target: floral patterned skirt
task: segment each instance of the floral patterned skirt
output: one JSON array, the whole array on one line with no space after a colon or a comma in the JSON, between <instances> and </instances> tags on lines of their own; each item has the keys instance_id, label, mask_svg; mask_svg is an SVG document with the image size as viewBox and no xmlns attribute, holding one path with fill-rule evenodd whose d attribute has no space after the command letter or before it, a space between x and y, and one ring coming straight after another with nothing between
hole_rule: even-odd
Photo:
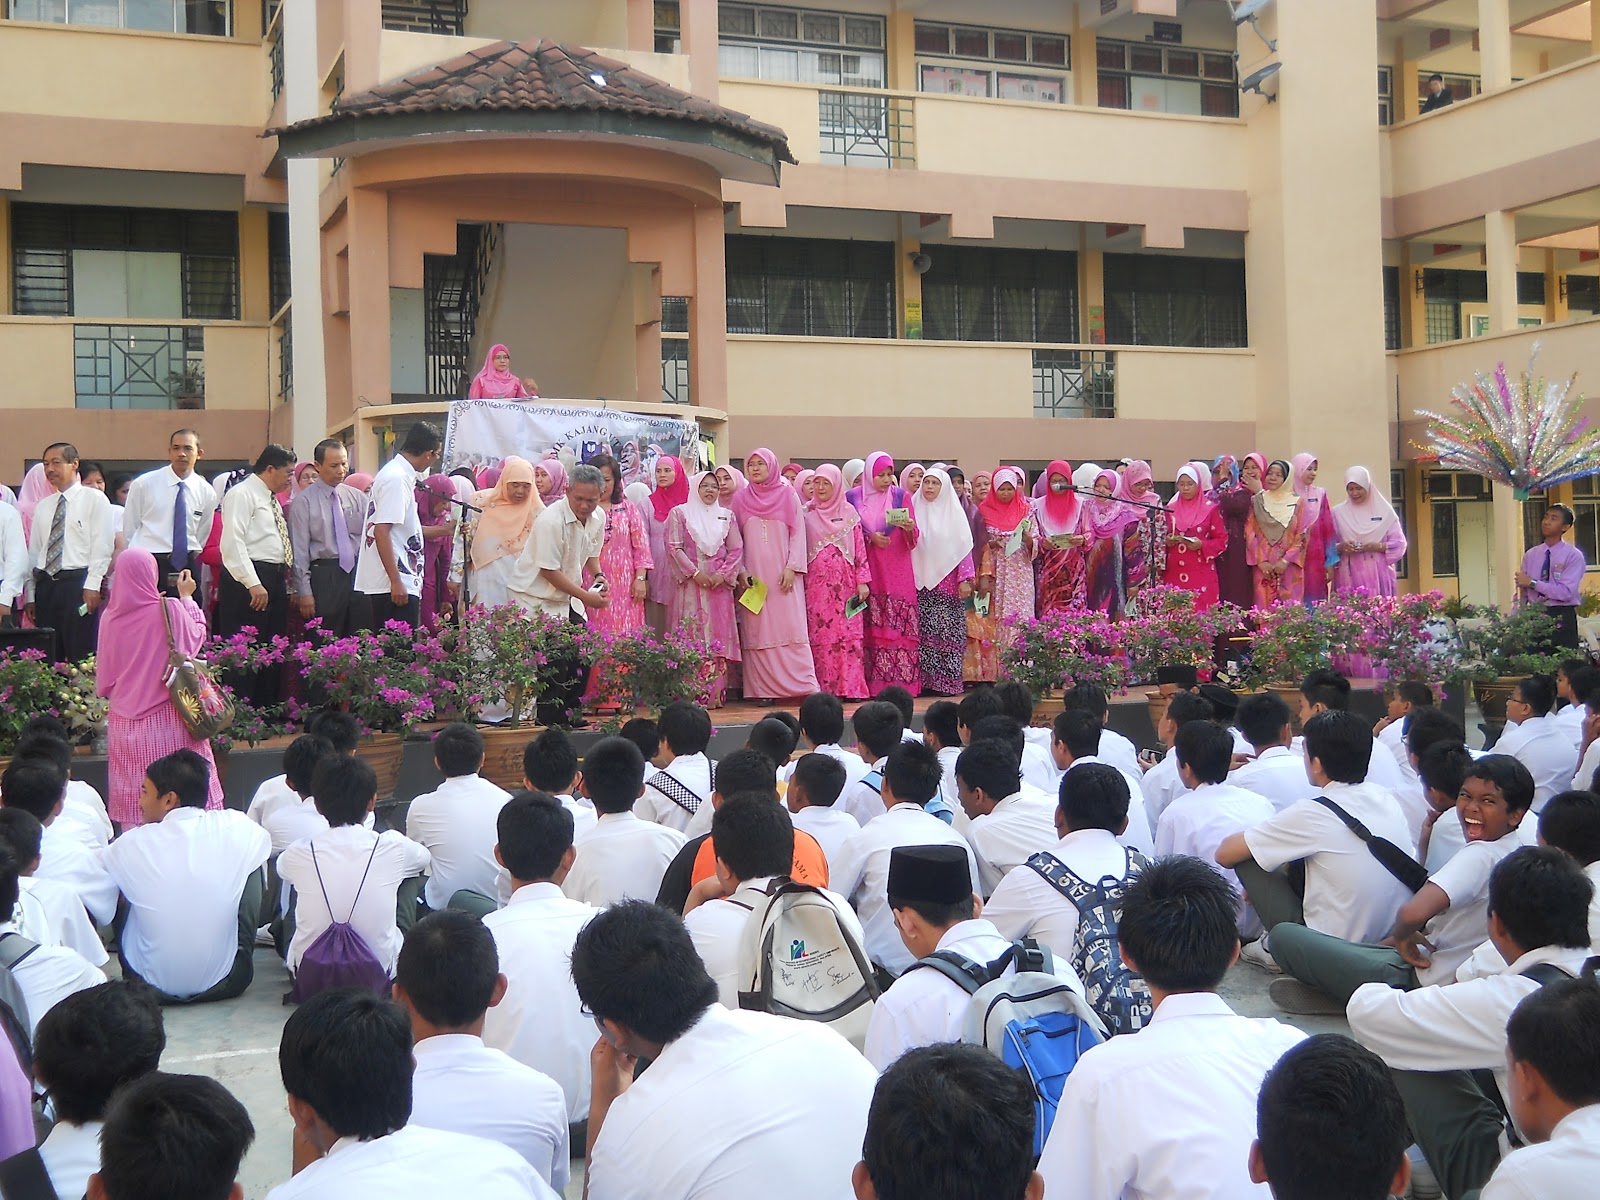
<instances>
[{"instance_id":1,"label":"floral patterned skirt","mask_svg":"<svg viewBox=\"0 0 1600 1200\"><path fill-rule=\"evenodd\" d=\"M919 591L920 663L921 682L925 690L943 695L959 695L963 689L963 662L967 646L967 628L963 603L954 591L946 591L942 587Z\"/></svg>"}]
</instances>

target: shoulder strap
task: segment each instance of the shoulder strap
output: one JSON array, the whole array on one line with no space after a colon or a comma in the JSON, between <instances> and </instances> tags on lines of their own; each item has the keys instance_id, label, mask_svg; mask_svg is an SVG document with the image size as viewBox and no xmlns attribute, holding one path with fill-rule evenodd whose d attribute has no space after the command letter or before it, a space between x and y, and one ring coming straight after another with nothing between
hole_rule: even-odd
<instances>
[{"instance_id":1,"label":"shoulder strap","mask_svg":"<svg viewBox=\"0 0 1600 1200\"><path fill-rule=\"evenodd\" d=\"M373 861L378 843L376 837L361 879L350 907L350 911L343 924L350 924ZM309 845L314 868L323 897L331 919L332 915L331 903L327 894L325 884L321 875L313 840Z\"/></svg>"},{"instance_id":2,"label":"shoulder strap","mask_svg":"<svg viewBox=\"0 0 1600 1200\"><path fill-rule=\"evenodd\" d=\"M876 794L881 796L883 775L883 771L873 768L860 781Z\"/></svg>"},{"instance_id":3,"label":"shoulder strap","mask_svg":"<svg viewBox=\"0 0 1600 1200\"><path fill-rule=\"evenodd\" d=\"M61 1200L41 1156L36 1148L30 1148L0 1162L0 1196L7 1200Z\"/></svg>"},{"instance_id":4,"label":"shoulder strap","mask_svg":"<svg viewBox=\"0 0 1600 1200\"><path fill-rule=\"evenodd\" d=\"M926 968L934 970L954 982L970 995L975 993L993 979L988 965L976 963L952 951L936 951L914 963L910 969Z\"/></svg>"},{"instance_id":5,"label":"shoulder strap","mask_svg":"<svg viewBox=\"0 0 1600 1200\"><path fill-rule=\"evenodd\" d=\"M705 799L698 795L674 776L663 770L652 776L648 783L666 798L693 816L703 804Z\"/></svg>"},{"instance_id":6,"label":"shoulder strap","mask_svg":"<svg viewBox=\"0 0 1600 1200\"><path fill-rule=\"evenodd\" d=\"M1375 859L1398 881L1415 894L1429 880L1427 869L1413 858L1410 852L1385 838L1375 836L1365 825L1329 798L1320 795L1310 798L1335 814L1364 844Z\"/></svg>"},{"instance_id":7,"label":"shoulder strap","mask_svg":"<svg viewBox=\"0 0 1600 1200\"><path fill-rule=\"evenodd\" d=\"M1313 802L1321 805L1333 813L1364 843L1370 845L1375 837L1365 825L1335 802L1325 796L1320 795L1311 798Z\"/></svg>"},{"instance_id":8,"label":"shoulder strap","mask_svg":"<svg viewBox=\"0 0 1600 1200\"><path fill-rule=\"evenodd\" d=\"M1542 987L1553 983L1577 978L1572 974L1554 963L1541 963L1531 966L1518 974L1524 977L1533 980Z\"/></svg>"},{"instance_id":9,"label":"shoulder strap","mask_svg":"<svg viewBox=\"0 0 1600 1200\"><path fill-rule=\"evenodd\" d=\"M25 960L39 949L39 945L12 930L0 935L0 966L10 970Z\"/></svg>"},{"instance_id":10,"label":"shoulder strap","mask_svg":"<svg viewBox=\"0 0 1600 1200\"><path fill-rule=\"evenodd\" d=\"M1101 879L1098 884L1093 884L1074 873L1058 859L1047 852L1035 853L1025 863L1043 878L1060 894L1077 908L1081 914L1086 903L1098 896L1103 896L1109 889L1126 880L1127 876L1132 874L1133 861L1132 852L1126 852L1128 864L1124 881L1109 876Z\"/></svg>"}]
</instances>

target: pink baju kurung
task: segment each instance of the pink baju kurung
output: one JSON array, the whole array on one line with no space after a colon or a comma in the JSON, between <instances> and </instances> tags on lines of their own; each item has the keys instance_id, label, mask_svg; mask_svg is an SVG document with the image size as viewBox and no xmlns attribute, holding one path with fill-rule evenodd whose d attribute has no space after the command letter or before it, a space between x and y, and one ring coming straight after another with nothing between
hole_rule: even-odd
<instances>
[{"instance_id":1,"label":"pink baju kurung","mask_svg":"<svg viewBox=\"0 0 1600 1200\"><path fill-rule=\"evenodd\" d=\"M666 603L668 627L685 632L708 648L716 658L716 672L708 699L711 707L720 707L725 697L727 664L740 662L741 655L733 588L743 563L743 544L737 524L730 521L727 538L716 554L706 556L689 535L682 506L672 510L665 525L666 565L659 573L670 580ZM694 582L696 572L705 572L716 584L708 589Z\"/></svg>"},{"instance_id":2,"label":"pink baju kurung","mask_svg":"<svg viewBox=\"0 0 1600 1200\"><path fill-rule=\"evenodd\" d=\"M1193 462L1180 469L1176 478L1180 488L1187 478L1195 484L1197 491L1193 499L1184 500L1181 493L1171 501L1168 511L1171 535L1199 540L1197 549L1181 544L1168 546L1162 582L1194 593L1196 609L1204 610L1217 604L1219 599L1219 581L1216 561L1229 542L1219 505L1204 495L1210 472L1204 462Z\"/></svg>"},{"instance_id":3,"label":"pink baju kurung","mask_svg":"<svg viewBox=\"0 0 1600 1200\"><path fill-rule=\"evenodd\" d=\"M609 603L606 607L589 611L589 627L594 632L630 632L643 628L645 623L644 602L634 598L634 585L638 574L652 569L653 564L647 535L640 512L634 505L623 502L605 510L606 520L605 540L598 560L607 582ZM585 587L592 583L592 578L586 578Z\"/></svg>"},{"instance_id":4,"label":"pink baju kurung","mask_svg":"<svg viewBox=\"0 0 1600 1200\"><path fill-rule=\"evenodd\" d=\"M1269 539L1261 527L1253 508L1248 521L1246 538L1247 560L1253 569L1254 606L1265 608L1284 603L1301 603L1304 597L1304 583L1302 565L1307 540L1302 529L1301 508L1298 504L1289 525L1277 542ZM1285 563L1287 569L1278 577L1269 576L1261 569L1263 565Z\"/></svg>"},{"instance_id":5,"label":"pink baju kurung","mask_svg":"<svg viewBox=\"0 0 1600 1200\"><path fill-rule=\"evenodd\" d=\"M805 591L806 535L799 497L783 483L788 495L787 512L781 517L746 516L739 524L744 546L744 572L765 582L768 592L760 614L738 607L742 649L743 693L747 699L803 697L819 690L809 642ZM782 572L787 568L795 572L792 590L786 593L781 588Z\"/></svg>"},{"instance_id":6,"label":"pink baju kurung","mask_svg":"<svg viewBox=\"0 0 1600 1200\"><path fill-rule=\"evenodd\" d=\"M846 699L863 699L870 695L863 673L864 613L847 619L844 612L846 603L857 596L860 585L872 583L864 535L860 523L852 523L848 528L811 541L808 550L810 558L806 580L807 623L819 689Z\"/></svg>"},{"instance_id":7,"label":"pink baju kurung","mask_svg":"<svg viewBox=\"0 0 1600 1200\"><path fill-rule=\"evenodd\" d=\"M871 511L864 489L851 489L846 498L859 511L867 541L867 561L871 571L870 594L865 619L863 672L870 695L892 684L904 687L916 696L922 689L919 655L919 606L911 553L917 537L915 512L907 492L892 485L881 509ZM911 515L912 529L888 525L881 514L889 508L906 509ZM873 544L871 534L886 534L890 543L883 548Z\"/></svg>"},{"instance_id":8,"label":"pink baju kurung","mask_svg":"<svg viewBox=\"0 0 1600 1200\"><path fill-rule=\"evenodd\" d=\"M1396 565L1407 551L1408 543L1404 531L1396 525L1389 528L1383 537L1382 552L1367 551L1356 553L1343 552L1333 571L1332 590L1335 594L1360 590L1383 596L1397 595Z\"/></svg>"}]
</instances>

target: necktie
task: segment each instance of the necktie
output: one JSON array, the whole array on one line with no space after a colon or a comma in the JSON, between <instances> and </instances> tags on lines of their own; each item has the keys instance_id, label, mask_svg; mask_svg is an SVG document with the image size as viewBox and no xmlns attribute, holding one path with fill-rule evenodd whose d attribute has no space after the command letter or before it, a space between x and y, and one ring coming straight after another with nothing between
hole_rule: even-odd
<instances>
[{"instance_id":1,"label":"necktie","mask_svg":"<svg viewBox=\"0 0 1600 1200\"><path fill-rule=\"evenodd\" d=\"M47 574L53 576L59 573L63 566L66 508L66 494L57 494L48 536L45 570Z\"/></svg>"},{"instance_id":2,"label":"necktie","mask_svg":"<svg viewBox=\"0 0 1600 1200\"><path fill-rule=\"evenodd\" d=\"M186 493L186 483L179 479L177 486L177 494L174 504L171 562L174 569L180 571L187 569L189 552L188 539L188 517Z\"/></svg>"},{"instance_id":3,"label":"necktie","mask_svg":"<svg viewBox=\"0 0 1600 1200\"><path fill-rule=\"evenodd\" d=\"M293 554L287 526L282 507L278 503L275 497L270 497L270 508L280 540L284 564L287 568L293 565Z\"/></svg>"},{"instance_id":4,"label":"necktie","mask_svg":"<svg viewBox=\"0 0 1600 1200\"><path fill-rule=\"evenodd\" d=\"M1541 580L1548 581L1552 578L1552 549L1547 546L1545 550Z\"/></svg>"},{"instance_id":5,"label":"necktie","mask_svg":"<svg viewBox=\"0 0 1600 1200\"><path fill-rule=\"evenodd\" d=\"M330 522L330 535L337 548L339 565L341 570L348 573L354 567L354 552L351 544L351 538L336 488L331 488L329 492L330 502L329 518Z\"/></svg>"}]
</instances>

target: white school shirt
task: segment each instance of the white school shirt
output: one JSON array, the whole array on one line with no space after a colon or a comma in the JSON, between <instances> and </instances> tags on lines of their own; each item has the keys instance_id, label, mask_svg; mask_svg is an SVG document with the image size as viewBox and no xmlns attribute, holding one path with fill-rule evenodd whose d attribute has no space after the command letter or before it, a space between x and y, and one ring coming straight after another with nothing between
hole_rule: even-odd
<instances>
[{"instance_id":1,"label":"white school shirt","mask_svg":"<svg viewBox=\"0 0 1600 1200\"><path fill-rule=\"evenodd\" d=\"M1055 845L1059 838L1055 830L1054 817L1057 806L1045 796L1020 791L1000 801L990 813L971 820L966 835L977 860L981 896L990 896L1008 872L1025 863L1030 856Z\"/></svg>"},{"instance_id":2,"label":"white school shirt","mask_svg":"<svg viewBox=\"0 0 1600 1200\"><path fill-rule=\"evenodd\" d=\"M871 769L854 749L847 749L836 743L816 745L812 752L825 754L835 759L845 766L846 774L846 781L841 793L841 800ZM780 771L780 777L786 780L792 775L794 764L790 763Z\"/></svg>"},{"instance_id":3,"label":"white school shirt","mask_svg":"<svg viewBox=\"0 0 1600 1200\"><path fill-rule=\"evenodd\" d=\"M577 935L601 910L566 897L554 883L540 882L518 887L505 907L483 917L483 923L493 936L508 986L503 1001L487 1010L483 1035L485 1043L554 1079L566 1097L569 1123L588 1119L591 1083L589 1055L596 1038L595 1024L581 1013L581 1004L570 970L570 957Z\"/></svg>"},{"instance_id":4,"label":"white school shirt","mask_svg":"<svg viewBox=\"0 0 1600 1200\"><path fill-rule=\"evenodd\" d=\"M254 563L286 563L288 554L287 527L278 500L258 475L252 474L228 491L221 503L223 521L219 547L223 565L230 576L242 586L248 588L261 585Z\"/></svg>"},{"instance_id":5,"label":"white school shirt","mask_svg":"<svg viewBox=\"0 0 1600 1200\"><path fill-rule=\"evenodd\" d=\"M810 834L816 840L830 864L836 860L848 838L861 829L859 823L848 813L834 806L809 805L790 814L794 829Z\"/></svg>"},{"instance_id":6,"label":"white school shirt","mask_svg":"<svg viewBox=\"0 0 1600 1200\"><path fill-rule=\"evenodd\" d=\"M982 915L1010 942L1030 936L1051 950L1058 963L1071 964L1079 917L1078 908L1039 873L1024 864L1008 873L984 906ZM1129 863L1128 850L1108 830L1088 829L1069 832L1047 851L1080 878L1094 885L1107 877L1118 880L1125 879Z\"/></svg>"},{"instance_id":7,"label":"white school shirt","mask_svg":"<svg viewBox=\"0 0 1600 1200\"><path fill-rule=\"evenodd\" d=\"M1590 1194L1600 1169L1600 1103L1573 1110L1555 1126L1548 1141L1515 1150L1503 1159L1480 1193L1480 1200L1553 1200Z\"/></svg>"},{"instance_id":8,"label":"white school shirt","mask_svg":"<svg viewBox=\"0 0 1600 1200\"><path fill-rule=\"evenodd\" d=\"M417 505L416 487L422 477L402 454L397 454L375 474L369 494L355 573L355 590L368 595L388 595L391 583L377 549L377 524L391 525L388 534L397 570L409 596L420 596L423 582L423 540Z\"/></svg>"},{"instance_id":9,"label":"white school shirt","mask_svg":"<svg viewBox=\"0 0 1600 1200\"><path fill-rule=\"evenodd\" d=\"M1578 767L1577 752L1564 732L1551 717L1537 718L1538 725L1521 739L1515 751L1509 751L1528 769L1534 780L1535 788L1530 817L1541 812L1546 801L1559 791L1565 790ZM1521 729L1534 724L1535 718L1522 723ZM1497 745L1494 753L1503 753Z\"/></svg>"},{"instance_id":10,"label":"white school shirt","mask_svg":"<svg viewBox=\"0 0 1600 1200\"><path fill-rule=\"evenodd\" d=\"M1371 853L1367 846L1333 812L1311 800L1303 799L1244 833L1245 843L1257 865L1272 871L1294 860L1305 859L1304 923L1308 928L1349 941L1368 943L1387 938L1399 910L1411 894ZM1322 792L1371 831L1413 854L1408 825L1395 797L1385 789L1369 784L1329 783Z\"/></svg>"},{"instance_id":11,"label":"white school shirt","mask_svg":"<svg viewBox=\"0 0 1600 1200\"><path fill-rule=\"evenodd\" d=\"M73 830L88 849L99 852L114 838L115 831L99 792L88 781L69 779L64 796L62 810L51 824L61 824Z\"/></svg>"},{"instance_id":12,"label":"white school shirt","mask_svg":"<svg viewBox=\"0 0 1600 1200\"><path fill-rule=\"evenodd\" d=\"M830 864L830 888L848 898L860 916L865 933L865 946L870 958L893 974L900 974L915 960L898 935L887 899L887 884L891 852L896 846L959 845L967 855L974 893L978 891L978 870L971 846L949 826L914 803L902 802L889 809L883 816L866 825L845 843L837 862Z\"/></svg>"},{"instance_id":13,"label":"white school shirt","mask_svg":"<svg viewBox=\"0 0 1600 1200\"><path fill-rule=\"evenodd\" d=\"M703 813L706 827L697 832L709 832L709 819L712 812L711 797L713 786L711 762L703 752L691 755L675 757L669 764L652 775L632 811L642 819L652 821L683 833L689 838L699 834L688 832L692 820ZM677 781L699 800L693 813L654 787L654 781L664 774Z\"/></svg>"},{"instance_id":14,"label":"white school shirt","mask_svg":"<svg viewBox=\"0 0 1600 1200\"><path fill-rule=\"evenodd\" d=\"M1514 829L1495 841L1470 842L1428 880L1443 889L1451 901L1449 907L1426 924L1425 935L1434 948L1431 954L1431 966L1416 971L1419 982L1425 986L1453 981L1457 970L1487 937L1487 909L1489 876L1500 861L1525 844Z\"/></svg>"},{"instance_id":15,"label":"white school shirt","mask_svg":"<svg viewBox=\"0 0 1600 1200\"><path fill-rule=\"evenodd\" d=\"M1143 774L1140 783L1140 792L1151 824L1158 822L1161 814L1174 798L1188 790L1179 775L1175 747L1169 747L1164 757Z\"/></svg>"},{"instance_id":16,"label":"white school shirt","mask_svg":"<svg viewBox=\"0 0 1600 1200\"><path fill-rule=\"evenodd\" d=\"M1102 728L1097 758L1138 779L1142 773L1137 747L1130 739L1110 728Z\"/></svg>"},{"instance_id":17,"label":"white school shirt","mask_svg":"<svg viewBox=\"0 0 1600 1200\"><path fill-rule=\"evenodd\" d=\"M1279 813L1294 803L1320 794L1320 789L1311 783L1306 773L1304 760L1287 747L1275 746L1260 752L1257 757L1231 772L1227 782L1265 797Z\"/></svg>"},{"instance_id":18,"label":"white school shirt","mask_svg":"<svg viewBox=\"0 0 1600 1200\"><path fill-rule=\"evenodd\" d=\"M561 1088L549 1077L484 1044L483 1038L468 1034L444 1034L418 1040L414 1046L413 1100L410 1124L486 1138L518 1153L553 1190L564 1191L570 1175L570 1143L567 1104Z\"/></svg>"},{"instance_id":19,"label":"white school shirt","mask_svg":"<svg viewBox=\"0 0 1600 1200\"><path fill-rule=\"evenodd\" d=\"M1059 785L1062 771L1056 764L1049 748L1025 741L1020 762L1020 772L1023 780L1044 792L1054 794Z\"/></svg>"},{"instance_id":20,"label":"white school shirt","mask_svg":"<svg viewBox=\"0 0 1600 1200\"><path fill-rule=\"evenodd\" d=\"M561 888L566 896L601 908L628 898L654 900L666 870L686 841L682 832L638 818L632 811L600 815L594 827L575 839L576 859Z\"/></svg>"},{"instance_id":21,"label":"white school shirt","mask_svg":"<svg viewBox=\"0 0 1600 1200\"><path fill-rule=\"evenodd\" d=\"M92 1121L79 1125L59 1120L37 1149L58 1197L82 1198L86 1193L88 1176L100 1170L100 1134L104 1122Z\"/></svg>"},{"instance_id":22,"label":"white school shirt","mask_svg":"<svg viewBox=\"0 0 1600 1200\"><path fill-rule=\"evenodd\" d=\"M960 755L962 746L940 748L936 753L942 769L940 795L956 815L964 817L964 811L960 803L955 773L955 765Z\"/></svg>"},{"instance_id":23,"label":"white school shirt","mask_svg":"<svg viewBox=\"0 0 1600 1200\"><path fill-rule=\"evenodd\" d=\"M1553 725L1565 733L1572 744L1575 750L1581 747L1584 723L1588 715L1588 710L1586 704L1569 704L1549 716Z\"/></svg>"},{"instance_id":24,"label":"white school shirt","mask_svg":"<svg viewBox=\"0 0 1600 1200\"><path fill-rule=\"evenodd\" d=\"M1424 864L1430 875L1448 863L1466 844L1464 830L1457 811L1453 809L1440 815L1434 824L1429 839L1427 856ZM1525 818L1524 824L1528 824L1530 818Z\"/></svg>"},{"instance_id":25,"label":"white school shirt","mask_svg":"<svg viewBox=\"0 0 1600 1200\"><path fill-rule=\"evenodd\" d=\"M1243 889L1234 870L1221 867L1216 861L1217 849L1226 838L1273 818L1274 810L1270 801L1256 793L1228 783L1205 784L1175 799L1162 814L1156 830L1156 854L1163 857L1173 854L1186 854L1206 862L1230 885L1236 896L1242 897ZM1238 920L1241 933L1253 934L1259 931L1260 924L1251 905L1241 904Z\"/></svg>"},{"instance_id":26,"label":"white school shirt","mask_svg":"<svg viewBox=\"0 0 1600 1200\"><path fill-rule=\"evenodd\" d=\"M1590 790L1596 771L1600 769L1600 739L1596 739L1583 754L1581 761L1569 785L1572 790Z\"/></svg>"},{"instance_id":27,"label":"white school shirt","mask_svg":"<svg viewBox=\"0 0 1600 1200\"><path fill-rule=\"evenodd\" d=\"M753 911L765 907L772 876L743 881L729 897L710 900L698 906L684 917L684 922L707 971L718 984L720 1002L729 1009L738 1009L740 947L747 922ZM860 943L865 937L860 921L843 897L823 888L822 894L838 912L840 922Z\"/></svg>"},{"instance_id":28,"label":"white school shirt","mask_svg":"<svg viewBox=\"0 0 1600 1200\"><path fill-rule=\"evenodd\" d=\"M1457 969L1455 978L1458 983L1499 974L1506 969L1505 961L1491 941L1486 939L1475 949L1470 957ZM1595 887L1588 911L1588 929L1591 946L1589 953L1600 951L1600 859L1584 868L1585 874Z\"/></svg>"},{"instance_id":29,"label":"white school shirt","mask_svg":"<svg viewBox=\"0 0 1600 1200\"><path fill-rule=\"evenodd\" d=\"M277 859L280 878L295 889L295 931L285 959L291 974L297 969L306 950L336 920L348 923L360 934L384 969L391 975L404 938L396 925L397 891L402 882L423 872L430 863L428 850L394 830L379 834L358 825L337 827L290 846Z\"/></svg>"},{"instance_id":30,"label":"white school shirt","mask_svg":"<svg viewBox=\"0 0 1600 1200\"><path fill-rule=\"evenodd\" d=\"M613 1103L595 1142L588 1173L588 1200L701 1200L713 1197L759 1197L763 1200L852 1200L851 1174L858 1160L877 1073L848 1041L825 1025L754 1012L730 1011L715 1003Z\"/></svg>"},{"instance_id":31,"label":"white school shirt","mask_svg":"<svg viewBox=\"0 0 1600 1200\"><path fill-rule=\"evenodd\" d=\"M440 912L458 890L470 890L494 898L499 865L493 856L498 840L497 819L510 793L477 774L447 778L438 788L413 800L406 816L406 836L426 847L432 859L431 873L423 895L429 908Z\"/></svg>"},{"instance_id":32,"label":"white school shirt","mask_svg":"<svg viewBox=\"0 0 1600 1200\"><path fill-rule=\"evenodd\" d=\"M228 975L238 950L239 904L248 877L265 863L272 849L269 835L240 812L180 807L169 811L160 822L127 830L103 852L102 862L131 908L121 939L123 954L137 973L161 992L181 998L204 992Z\"/></svg>"},{"instance_id":33,"label":"white school shirt","mask_svg":"<svg viewBox=\"0 0 1600 1200\"><path fill-rule=\"evenodd\" d=\"M65 946L77 952L93 966L100 967L108 961L109 955L78 897L70 888L58 881L22 875L19 879L19 900L13 917L20 932L30 940L40 944Z\"/></svg>"},{"instance_id":34,"label":"white school shirt","mask_svg":"<svg viewBox=\"0 0 1600 1200\"><path fill-rule=\"evenodd\" d=\"M295 843L309 839L329 829L329 821L317 810L313 797L297 798L293 805L279 807L270 812L262 824L272 841L272 852L276 856ZM362 823L364 828L371 830L376 826L374 816L370 811Z\"/></svg>"},{"instance_id":35,"label":"white school shirt","mask_svg":"<svg viewBox=\"0 0 1600 1200\"><path fill-rule=\"evenodd\" d=\"M21 604L30 579L32 564L18 509L9 504L0 504L0 604L13 609Z\"/></svg>"},{"instance_id":36,"label":"white school shirt","mask_svg":"<svg viewBox=\"0 0 1600 1200\"><path fill-rule=\"evenodd\" d=\"M1375 734L1376 743L1388 751L1404 772L1408 765L1405 734L1409 718L1391 722Z\"/></svg>"},{"instance_id":37,"label":"white school shirt","mask_svg":"<svg viewBox=\"0 0 1600 1200\"><path fill-rule=\"evenodd\" d=\"M853 784L848 782L834 806L851 815L862 828L884 813L885 807L881 793L883 781L882 776L887 760L886 756L867 766L864 760L858 759L862 764L862 773ZM870 784L865 777L873 772L879 773Z\"/></svg>"},{"instance_id":38,"label":"white school shirt","mask_svg":"<svg viewBox=\"0 0 1600 1200\"><path fill-rule=\"evenodd\" d=\"M1412 785L1392 755L1380 752L1375 743L1373 752L1369 756L1368 770L1364 783L1377 785L1396 794L1397 798ZM1291 744L1292 751L1302 758L1307 759L1303 734L1294 738Z\"/></svg>"},{"instance_id":39,"label":"white school shirt","mask_svg":"<svg viewBox=\"0 0 1600 1200\"><path fill-rule=\"evenodd\" d=\"M41 861L35 877L57 881L72 889L96 924L110 925L115 918L118 898L118 885L107 872L104 862L105 850L89 850L72 824L62 824L59 816L44 827L41 842Z\"/></svg>"},{"instance_id":40,"label":"white school shirt","mask_svg":"<svg viewBox=\"0 0 1600 1200\"><path fill-rule=\"evenodd\" d=\"M131 482L123 514L122 529L127 547L146 550L158 559L158 565L165 569L171 564L160 562L164 557L170 560L180 479L169 465L140 475ZM206 547L219 501L212 484L191 469L190 475L182 481L185 504L188 549L194 554Z\"/></svg>"},{"instance_id":41,"label":"white school shirt","mask_svg":"<svg viewBox=\"0 0 1600 1200\"><path fill-rule=\"evenodd\" d=\"M556 1194L518 1154L489 1139L411 1125L391 1134L364 1142L347 1137L335 1142L329 1152L268 1193L267 1200L354 1200L358 1198L429 1196L454 1196L472 1200L555 1200Z\"/></svg>"},{"instance_id":42,"label":"white school shirt","mask_svg":"<svg viewBox=\"0 0 1600 1200\"><path fill-rule=\"evenodd\" d=\"M1307 1035L1274 1020L1238 1017L1215 993L1172 994L1160 1002L1146 1028L1088 1049L1069 1075L1039 1163L1047 1194L1098 1200L1269 1200L1269 1186L1250 1183L1247 1160L1256 1132L1256 1101L1262 1080L1279 1058Z\"/></svg>"},{"instance_id":43,"label":"white school shirt","mask_svg":"<svg viewBox=\"0 0 1600 1200\"><path fill-rule=\"evenodd\" d=\"M37 948L12 965L10 969L25 1001L31 1034L45 1013L66 997L76 992L106 982L105 974L75 951L63 946L39 944ZM0 922L0 935L15 933L22 936L15 921Z\"/></svg>"},{"instance_id":44,"label":"white school shirt","mask_svg":"<svg viewBox=\"0 0 1600 1200\"><path fill-rule=\"evenodd\" d=\"M85 569L84 590L99 591L110 566L114 544L110 505L104 493L75 481L66 491L51 493L38 503L30 529L29 552L31 569L43 571L47 565L50 531L56 509L61 503L66 505L61 571ZM34 598L34 578L30 573L25 590L26 599Z\"/></svg>"},{"instance_id":45,"label":"white school shirt","mask_svg":"<svg viewBox=\"0 0 1600 1200\"><path fill-rule=\"evenodd\" d=\"M286 776L281 774L263 781L257 788L248 806L247 815L259 824L265 824L266 819L272 812L281 807L300 804L302 798L288 786Z\"/></svg>"},{"instance_id":46,"label":"white school shirt","mask_svg":"<svg viewBox=\"0 0 1600 1200\"><path fill-rule=\"evenodd\" d=\"M1128 826L1119 839L1123 844L1140 851L1148 856L1154 854L1153 832L1155 819L1150 813L1145 801L1140 779L1123 771L1124 778L1129 788ZM1068 771L1088 765L1112 765L1097 756L1085 756L1074 760Z\"/></svg>"}]
</instances>

